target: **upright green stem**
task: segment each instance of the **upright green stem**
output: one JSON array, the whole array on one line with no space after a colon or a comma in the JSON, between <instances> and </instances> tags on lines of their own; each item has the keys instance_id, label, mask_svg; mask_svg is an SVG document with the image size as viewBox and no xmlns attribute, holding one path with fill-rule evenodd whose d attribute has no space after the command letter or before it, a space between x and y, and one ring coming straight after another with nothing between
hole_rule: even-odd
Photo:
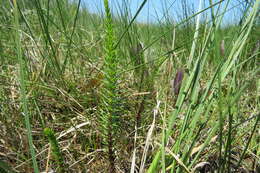
<instances>
[{"instance_id":1,"label":"upright green stem","mask_svg":"<svg viewBox=\"0 0 260 173\"><path fill-rule=\"evenodd\" d=\"M65 172L65 168L63 167L65 167L64 160L62 156L62 154L60 148L58 144L58 142L54 134L54 131L53 130L49 128L45 128L44 130L44 134L48 139L50 144L53 157L55 161L57 168L58 166L57 171L60 173L61 173Z\"/></svg>"},{"instance_id":2,"label":"upright green stem","mask_svg":"<svg viewBox=\"0 0 260 173\"><path fill-rule=\"evenodd\" d=\"M118 119L118 113L119 115L118 107L119 103L118 102L118 88L117 84L118 76L118 60L116 51L114 46L115 44L115 40L114 27L112 23L112 16L109 5L108 0L104 0L105 12L106 15L105 20L105 27L106 35L104 45L105 52L104 67L103 72L104 70L104 84L102 92L102 104L101 108L102 112L101 119L101 125L103 129L104 141L107 146L107 150L108 158L110 165L110 172L112 173L116 172L115 167L115 145L117 133Z\"/></svg>"},{"instance_id":3,"label":"upright green stem","mask_svg":"<svg viewBox=\"0 0 260 173\"><path fill-rule=\"evenodd\" d=\"M32 133L30 121L30 116L28 108L28 100L26 94L27 94L26 83L27 78L25 72L26 67L26 63L22 56L22 53L20 33L19 31L20 29L19 25L19 21L18 8L16 0L13 0L14 6L14 12L15 36L15 40L17 57L19 62L20 67L19 68L20 88L20 96L22 108L22 115L24 116L25 120L25 124L26 126L28 139L29 147L33 163L34 172L36 173L40 172L39 171L37 163L33 143Z\"/></svg>"}]
</instances>

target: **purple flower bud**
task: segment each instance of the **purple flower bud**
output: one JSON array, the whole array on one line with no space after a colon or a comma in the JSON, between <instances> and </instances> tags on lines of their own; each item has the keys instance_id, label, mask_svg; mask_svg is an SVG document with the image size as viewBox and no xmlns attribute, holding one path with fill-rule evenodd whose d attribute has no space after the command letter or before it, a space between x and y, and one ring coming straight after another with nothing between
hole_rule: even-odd
<instances>
[{"instance_id":1,"label":"purple flower bud","mask_svg":"<svg viewBox=\"0 0 260 173\"><path fill-rule=\"evenodd\" d=\"M181 68L180 70L178 70L172 83L173 91L176 96L178 96L180 90L181 84L184 76L184 72Z\"/></svg>"},{"instance_id":2,"label":"purple flower bud","mask_svg":"<svg viewBox=\"0 0 260 173\"><path fill-rule=\"evenodd\" d=\"M223 58L225 54L225 41L223 40L221 40L220 47L220 53Z\"/></svg>"}]
</instances>

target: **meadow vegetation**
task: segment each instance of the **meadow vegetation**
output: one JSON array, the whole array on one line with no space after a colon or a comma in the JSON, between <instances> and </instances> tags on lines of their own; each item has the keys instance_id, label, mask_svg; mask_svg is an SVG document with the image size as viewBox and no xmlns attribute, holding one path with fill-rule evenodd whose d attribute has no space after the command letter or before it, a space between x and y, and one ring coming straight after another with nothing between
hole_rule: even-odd
<instances>
[{"instance_id":1,"label":"meadow vegetation","mask_svg":"<svg viewBox=\"0 0 260 173\"><path fill-rule=\"evenodd\" d=\"M82 5L83 1L55 0L0 0L0 173L15 172L98 172L129 172L133 173L154 172L170 173L193 172L216 172L220 173L233 172L260 172L260 109L259 64L260 37L259 0L245 1L241 21L224 25L223 15L237 7L228 8L231 0L208 0L210 5L191 11L189 4L182 3L186 12L176 21L170 18L165 10L165 19L152 23L137 22L136 17L148 0L143 0L136 14L131 14L126 0L118 11L118 15L112 14L109 0L104 0L104 14L92 14Z\"/></svg>"}]
</instances>

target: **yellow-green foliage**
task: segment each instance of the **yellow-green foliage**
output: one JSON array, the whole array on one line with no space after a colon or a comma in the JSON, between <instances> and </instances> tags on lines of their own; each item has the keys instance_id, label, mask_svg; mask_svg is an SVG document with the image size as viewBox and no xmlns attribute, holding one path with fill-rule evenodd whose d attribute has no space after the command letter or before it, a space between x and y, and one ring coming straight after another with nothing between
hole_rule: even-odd
<instances>
[{"instance_id":1,"label":"yellow-green foliage","mask_svg":"<svg viewBox=\"0 0 260 173\"><path fill-rule=\"evenodd\" d=\"M117 127L119 115L118 100L118 85L117 81L118 79L118 59L117 54L115 48L115 36L114 29L112 21L112 17L109 6L108 0L104 0L105 12L106 15L105 20L105 30L106 34L105 38L104 47L105 54L103 71L104 75L102 94L101 98L102 102L100 110L101 114L101 119L100 124L102 132L104 137L104 143L106 144L107 148L108 159L110 163L110 171L113 172L115 171L115 155L114 151L117 134Z\"/></svg>"}]
</instances>

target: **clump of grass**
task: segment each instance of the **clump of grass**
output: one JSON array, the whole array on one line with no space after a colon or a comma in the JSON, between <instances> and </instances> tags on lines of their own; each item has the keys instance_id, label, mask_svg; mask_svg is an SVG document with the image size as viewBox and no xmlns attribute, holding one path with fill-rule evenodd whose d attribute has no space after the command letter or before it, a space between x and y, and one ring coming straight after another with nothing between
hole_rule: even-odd
<instances>
[{"instance_id":1,"label":"clump of grass","mask_svg":"<svg viewBox=\"0 0 260 173\"><path fill-rule=\"evenodd\" d=\"M233 132L232 129L235 111L235 105L239 100L241 91L247 84L240 88L231 84L224 98L223 84L229 73L233 82L236 75L236 70L235 61L242 52L243 46L248 37L253 25L252 24L255 19L256 10L259 4L255 2L253 9L248 17L245 21L243 28L240 32L227 59L222 59L219 63L214 75L213 75L211 80L208 82L206 92L199 96L199 81L206 69L205 65L208 55L208 51L214 44L214 40L216 40L216 32L219 27L220 19L217 25L213 25L206 30L205 29L204 38L202 42L202 49L198 50L198 57L195 56L195 49L198 45L197 40L198 32L195 31L193 44L191 50L190 57L193 57L191 62L188 67L191 72L188 76L184 78L180 92L177 99L175 108L169 118L168 125L166 132L165 138L163 138L162 144L168 143L168 141L174 133L173 126L177 126L179 130L178 135L175 139L176 141L170 146L173 153L183 155L179 158L174 157L172 162L169 166L169 170L172 172L180 172L184 171L182 164L188 165L189 172L198 159L202 151L210 144L210 140L217 134L219 137L219 166L218 171L231 171L231 166L229 162L231 156L233 139L231 136ZM213 109L213 94L209 97L207 96L209 90L213 90L213 87L220 89L214 92L218 95L217 101L219 102L219 114L218 125L217 123L211 128L200 147L200 150L189 162L187 158L191 157L190 155L195 143L197 142L197 135L202 135L202 128L197 128L198 126L202 127L206 125L210 119L209 112L203 110ZM161 163L160 160L165 160L164 155L162 155L164 145L161 145L150 166L148 172L155 172L159 170L166 171L164 167L165 163ZM229 121L227 132L223 133L225 121ZM180 114L184 114L183 119L179 119ZM231 93L236 90L236 94ZM204 120L199 121L200 118ZM204 117L201 116L203 113Z\"/></svg>"},{"instance_id":2,"label":"clump of grass","mask_svg":"<svg viewBox=\"0 0 260 173\"><path fill-rule=\"evenodd\" d=\"M51 149L51 153L53 157L55 165L57 166L57 171L60 173L66 172L64 171L66 170L64 161L59 145L54 133L52 129L48 128L45 128L44 131L44 135L48 138L50 145Z\"/></svg>"}]
</instances>

